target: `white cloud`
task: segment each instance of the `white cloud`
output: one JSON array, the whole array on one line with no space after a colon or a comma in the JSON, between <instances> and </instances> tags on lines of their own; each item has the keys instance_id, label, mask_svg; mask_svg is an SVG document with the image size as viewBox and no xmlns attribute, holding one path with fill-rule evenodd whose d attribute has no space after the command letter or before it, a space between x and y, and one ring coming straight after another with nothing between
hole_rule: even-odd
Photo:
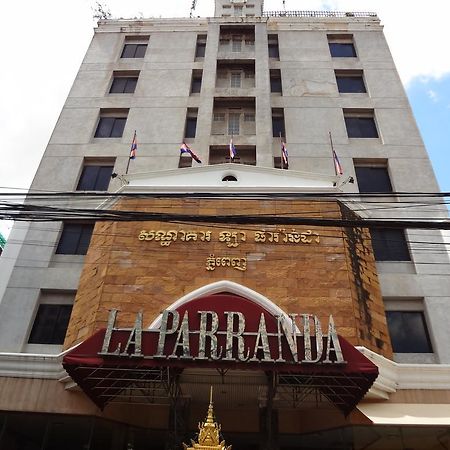
<instances>
[{"instance_id":1,"label":"white cloud","mask_svg":"<svg viewBox=\"0 0 450 450\"><path fill-rule=\"evenodd\" d=\"M434 90L430 89L427 92L428 97L435 103L437 103L439 99L438 95Z\"/></svg>"}]
</instances>

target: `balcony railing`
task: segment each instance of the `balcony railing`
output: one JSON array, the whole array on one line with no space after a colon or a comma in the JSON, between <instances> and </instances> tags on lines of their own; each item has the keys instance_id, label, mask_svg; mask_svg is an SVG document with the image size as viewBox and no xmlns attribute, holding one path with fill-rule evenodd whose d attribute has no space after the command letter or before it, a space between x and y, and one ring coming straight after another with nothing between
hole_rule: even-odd
<instances>
[{"instance_id":1,"label":"balcony railing","mask_svg":"<svg viewBox=\"0 0 450 450\"><path fill-rule=\"evenodd\" d=\"M370 17L377 17L377 14L374 12L350 12L328 11L263 11L263 17L306 17L329 18L333 17L338 18L342 18L355 17L359 18Z\"/></svg>"}]
</instances>

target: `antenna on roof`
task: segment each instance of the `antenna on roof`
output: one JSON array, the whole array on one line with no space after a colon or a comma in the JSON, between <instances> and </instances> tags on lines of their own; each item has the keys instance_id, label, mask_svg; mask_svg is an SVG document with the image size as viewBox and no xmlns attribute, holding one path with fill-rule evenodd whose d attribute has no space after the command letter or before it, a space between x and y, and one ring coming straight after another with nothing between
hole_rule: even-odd
<instances>
[{"instance_id":1,"label":"antenna on roof","mask_svg":"<svg viewBox=\"0 0 450 450\"><path fill-rule=\"evenodd\" d=\"M285 11L286 9L286 5L285 0L282 0L283 8Z\"/></svg>"},{"instance_id":2,"label":"antenna on roof","mask_svg":"<svg viewBox=\"0 0 450 450\"><path fill-rule=\"evenodd\" d=\"M190 12L190 18L194 17L193 16L193 13L195 9L197 1L198 0L192 0L192 2Z\"/></svg>"}]
</instances>

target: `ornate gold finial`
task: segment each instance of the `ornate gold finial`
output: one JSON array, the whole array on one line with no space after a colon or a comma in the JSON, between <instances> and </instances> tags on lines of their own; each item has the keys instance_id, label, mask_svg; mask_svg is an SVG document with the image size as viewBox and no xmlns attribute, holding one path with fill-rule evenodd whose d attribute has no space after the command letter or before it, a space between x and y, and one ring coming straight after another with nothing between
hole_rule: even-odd
<instances>
[{"instance_id":1,"label":"ornate gold finial","mask_svg":"<svg viewBox=\"0 0 450 450\"><path fill-rule=\"evenodd\" d=\"M191 441L191 447L189 447L183 443L184 450L231 450L232 446L226 446L225 442L224 440L220 441L220 437L221 425L214 421L213 400L213 389L211 385L210 392L210 401L208 409L206 421L198 424L199 431L198 442Z\"/></svg>"}]
</instances>

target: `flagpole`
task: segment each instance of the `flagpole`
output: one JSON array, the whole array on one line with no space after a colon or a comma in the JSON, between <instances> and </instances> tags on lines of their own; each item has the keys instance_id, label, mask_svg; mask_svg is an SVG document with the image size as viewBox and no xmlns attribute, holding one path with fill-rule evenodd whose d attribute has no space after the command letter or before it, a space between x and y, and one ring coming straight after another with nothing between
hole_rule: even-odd
<instances>
[{"instance_id":1,"label":"flagpole","mask_svg":"<svg viewBox=\"0 0 450 450\"><path fill-rule=\"evenodd\" d=\"M130 162L131 160L131 150L130 148L130 152L128 160L125 174L128 174ZM132 146L135 140L136 135L136 131L135 129L133 138L132 142Z\"/></svg>"},{"instance_id":2,"label":"flagpole","mask_svg":"<svg viewBox=\"0 0 450 450\"><path fill-rule=\"evenodd\" d=\"M284 169L284 161L283 152L282 139L281 130L279 133L280 142L281 156L281 169Z\"/></svg>"},{"instance_id":3,"label":"flagpole","mask_svg":"<svg viewBox=\"0 0 450 450\"><path fill-rule=\"evenodd\" d=\"M329 131L329 136L331 148L332 158L333 167L335 172L336 177L338 174L336 168L335 158L334 153L334 148L331 131Z\"/></svg>"},{"instance_id":4,"label":"flagpole","mask_svg":"<svg viewBox=\"0 0 450 450\"><path fill-rule=\"evenodd\" d=\"M232 132L231 143L230 141L229 146L230 162L233 163L234 163L234 154L232 150L232 146L234 146L233 138L233 134Z\"/></svg>"}]
</instances>

